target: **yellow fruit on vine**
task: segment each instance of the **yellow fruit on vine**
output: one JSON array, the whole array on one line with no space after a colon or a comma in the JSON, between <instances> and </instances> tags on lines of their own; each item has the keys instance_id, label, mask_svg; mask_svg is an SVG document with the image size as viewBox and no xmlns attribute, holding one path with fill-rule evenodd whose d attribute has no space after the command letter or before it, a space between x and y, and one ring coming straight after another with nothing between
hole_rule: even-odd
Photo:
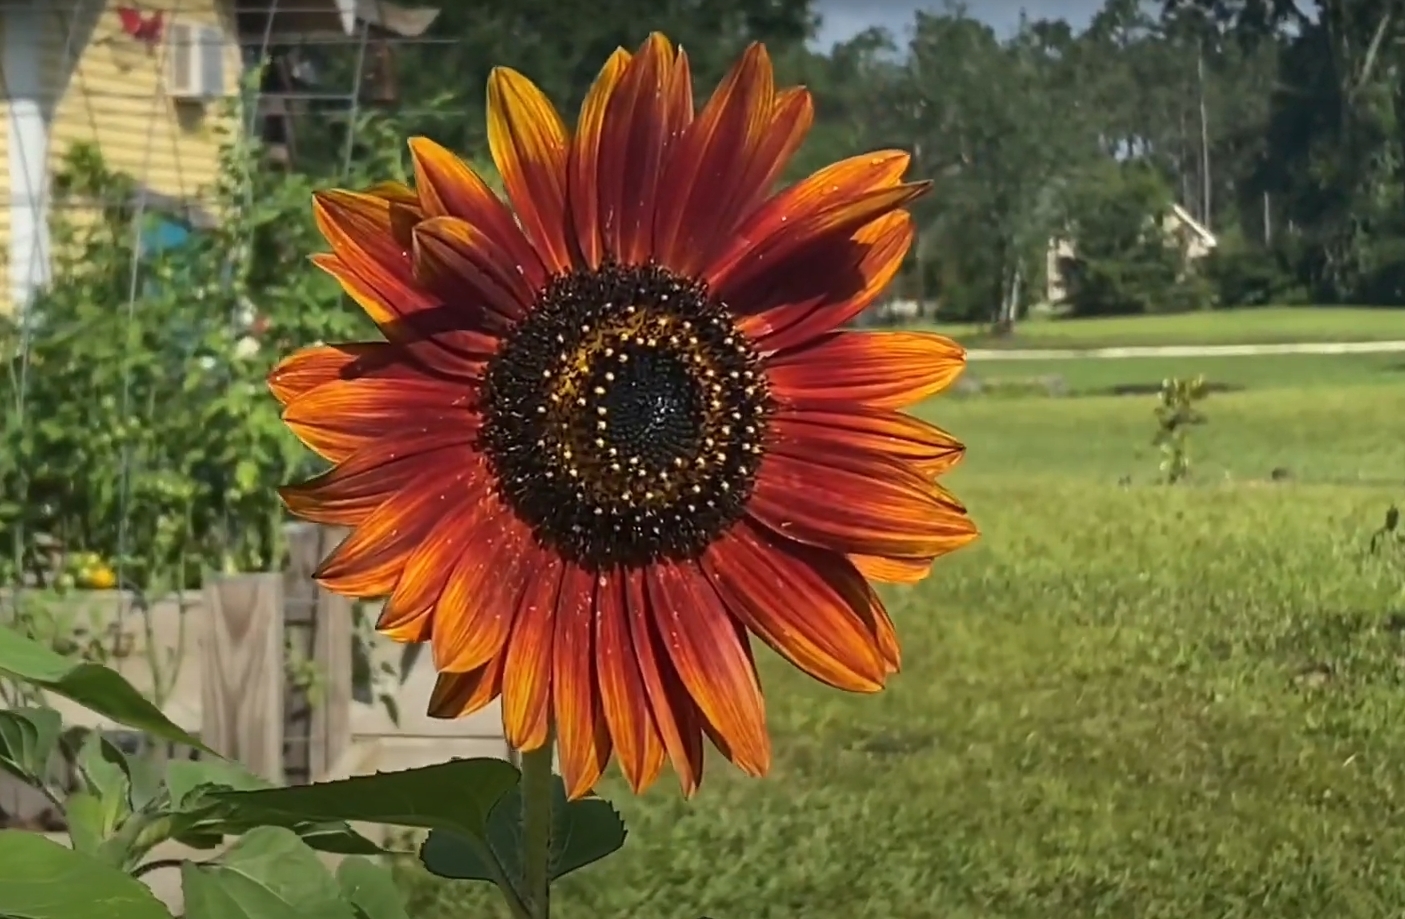
<instances>
[{"instance_id":1,"label":"yellow fruit on vine","mask_svg":"<svg viewBox=\"0 0 1405 919\"><path fill-rule=\"evenodd\" d=\"M79 572L79 582L89 589L104 590L111 589L117 585L117 578L115 572L105 564L99 564L94 567L85 568Z\"/></svg>"}]
</instances>

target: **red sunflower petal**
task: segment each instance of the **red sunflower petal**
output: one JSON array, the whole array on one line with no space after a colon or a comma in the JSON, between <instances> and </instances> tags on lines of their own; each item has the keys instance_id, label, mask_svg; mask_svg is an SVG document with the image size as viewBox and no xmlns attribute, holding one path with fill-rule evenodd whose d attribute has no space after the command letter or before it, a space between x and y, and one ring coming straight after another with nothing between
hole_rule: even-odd
<instances>
[{"instance_id":1,"label":"red sunflower petal","mask_svg":"<svg viewBox=\"0 0 1405 919\"><path fill-rule=\"evenodd\" d=\"M803 143L813 124L814 114L813 98L805 87L793 87L777 93L775 99L768 132L755 157L748 165L748 174L741 182L742 187L750 190L751 198L740 205L737 210L738 217L751 213L769 194L795 153Z\"/></svg>"},{"instance_id":2,"label":"red sunflower petal","mask_svg":"<svg viewBox=\"0 0 1405 919\"><path fill-rule=\"evenodd\" d=\"M781 190L745 216L735 231L742 239L732 241L749 245L759 244L782 230L789 234L794 220L808 218L873 192L900 186L911 160L910 154L900 150L886 150L859 155L832 164Z\"/></svg>"},{"instance_id":3,"label":"red sunflower petal","mask_svg":"<svg viewBox=\"0 0 1405 919\"><path fill-rule=\"evenodd\" d=\"M579 799L591 791L608 763L612 747L596 687L595 669L594 625L598 588L595 574L569 563L565 568L557 603L551 672L552 714L557 733L559 766L569 800Z\"/></svg>"},{"instance_id":4,"label":"red sunflower petal","mask_svg":"<svg viewBox=\"0 0 1405 919\"><path fill-rule=\"evenodd\" d=\"M901 652L895 627L881 599L870 585L868 589L870 603L862 613L867 621L870 629L874 635L879 651L885 662L885 670L890 674L898 672L901 667Z\"/></svg>"},{"instance_id":5,"label":"red sunflower petal","mask_svg":"<svg viewBox=\"0 0 1405 919\"><path fill-rule=\"evenodd\" d=\"M409 144L415 177L426 218L451 217L465 221L491 240L494 249L507 254L507 263L517 267L530 290L540 289L546 282L548 272L539 255L522 231L511 211L475 171L457 156L428 138L410 138Z\"/></svg>"},{"instance_id":6,"label":"red sunflower petal","mask_svg":"<svg viewBox=\"0 0 1405 919\"><path fill-rule=\"evenodd\" d=\"M877 409L901 409L916 404L947 388L965 367L965 349L945 336L918 332L839 332L830 333L799 349L775 356L767 362L767 376L774 395L783 403L831 405L841 408L858 403Z\"/></svg>"},{"instance_id":7,"label":"red sunflower petal","mask_svg":"<svg viewBox=\"0 0 1405 919\"><path fill-rule=\"evenodd\" d=\"M473 310L459 309L429 292L415 279L411 257L413 227L422 219L419 213L380 196L341 191L329 191L316 194L313 209L319 227L332 246L334 253L314 255L311 262L332 276L368 314L391 342L404 342L413 357L441 373L475 376L476 366L493 353L497 342Z\"/></svg>"},{"instance_id":8,"label":"red sunflower petal","mask_svg":"<svg viewBox=\"0 0 1405 919\"><path fill-rule=\"evenodd\" d=\"M439 523L445 509L470 504L486 485L481 477L473 478L476 463L454 467L421 467L421 475L414 484L395 493L356 525L351 535L336 548L314 573L314 578L325 588L347 596L365 598L386 596L393 591L411 555Z\"/></svg>"},{"instance_id":9,"label":"red sunflower petal","mask_svg":"<svg viewBox=\"0 0 1405 919\"><path fill-rule=\"evenodd\" d=\"M372 512L398 493L439 469L470 466L477 462L471 444L472 432L442 428L402 436L391 446L379 443L369 444L332 469L303 483L281 487L278 492L292 514L312 522L345 526L357 526Z\"/></svg>"},{"instance_id":10,"label":"red sunflower petal","mask_svg":"<svg viewBox=\"0 0 1405 919\"><path fill-rule=\"evenodd\" d=\"M867 579L878 582L909 585L919 583L930 574L935 559L896 559L874 556L850 555L849 559Z\"/></svg>"},{"instance_id":11,"label":"red sunflower petal","mask_svg":"<svg viewBox=\"0 0 1405 919\"><path fill-rule=\"evenodd\" d=\"M507 743L518 750L531 751L544 745L549 737L553 645L557 602L564 571L560 558L553 552L538 550L529 569L533 575L519 601L512 632L508 640L503 681L503 724Z\"/></svg>"},{"instance_id":12,"label":"red sunflower petal","mask_svg":"<svg viewBox=\"0 0 1405 919\"><path fill-rule=\"evenodd\" d=\"M771 751L759 681L744 638L738 635L735 622L714 587L697 567L658 563L646 572L650 609L664 651L722 750L737 767L750 775L763 776L770 768Z\"/></svg>"},{"instance_id":13,"label":"red sunflower petal","mask_svg":"<svg viewBox=\"0 0 1405 919\"><path fill-rule=\"evenodd\" d=\"M384 320L373 318L386 338L400 347L406 359L442 376L471 380L478 377L486 360L495 352L498 342L494 336L480 329L461 328L462 320L445 307L436 303L398 318L393 315ZM385 303L385 296L369 285L362 276L335 254L319 254L311 257L312 263L337 280L344 291L370 313L370 304Z\"/></svg>"},{"instance_id":14,"label":"red sunflower petal","mask_svg":"<svg viewBox=\"0 0 1405 919\"><path fill-rule=\"evenodd\" d=\"M502 684L503 656L499 655L480 668L467 673L440 673L431 694L427 709L429 715L434 718L449 719L467 716L482 709L501 693Z\"/></svg>"},{"instance_id":15,"label":"red sunflower petal","mask_svg":"<svg viewBox=\"0 0 1405 919\"><path fill-rule=\"evenodd\" d=\"M399 430L429 426L461 426L470 434L478 429L481 419L472 408L476 395L474 391L423 375L404 374L390 377L366 377L334 380L302 394L292 401L283 414L284 422L301 441L325 459L339 463L376 439L386 437Z\"/></svg>"},{"instance_id":16,"label":"red sunflower petal","mask_svg":"<svg viewBox=\"0 0 1405 919\"><path fill-rule=\"evenodd\" d=\"M375 629L378 634L394 642L406 644L420 644L432 640L433 618L429 611L399 618L392 618L389 610L384 608L377 619Z\"/></svg>"},{"instance_id":17,"label":"red sunflower petal","mask_svg":"<svg viewBox=\"0 0 1405 919\"><path fill-rule=\"evenodd\" d=\"M435 305L414 284L409 271L408 246L413 228L424 216L419 210L375 194L335 189L315 192L313 211L317 226L337 257L383 296L383 300L365 307L377 322L401 318L405 313Z\"/></svg>"},{"instance_id":18,"label":"red sunflower petal","mask_svg":"<svg viewBox=\"0 0 1405 919\"><path fill-rule=\"evenodd\" d=\"M789 540L743 520L708 550L701 563L735 617L788 661L814 678L836 688L860 693L881 690L888 672L872 628L869 611L872 595L859 572L841 556Z\"/></svg>"},{"instance_id":19,"label":"red sunflower petal","mask_svg":"<svg viewBox=\"0 0 1405 919\"><path fill-rule=\"evenodd\" d=\"M599 206L598 216L605 250L623 264L643 264L652 253L657 191L666 152L681 126L679 117L669 107L676 99L670 88L674 73L674 48L660 33L653 33L636 55L632 57L609 100L603 122L596 184Z\"/></svg>"},{"instance_id":20,"label":"red sunflower petal","mask_svg":"<svg viewBox=\"0 0 1405 919\"><path fill-rule=\"evenodd\" d=\"M533 240L549 272L565 272L571 268L571 253L566 234L566 178L570 141L566 127L546 95L525 76L508 68L494 68L488 82L488 144L514 209L527 235Z\"/></svg>"},{"instance_id":21,"label":"red sunflower petal","mask_svg":"<svg viewBox=\"0 0 1405 919\"><path fill-rule=\"evenodd\" d=\"M457 561L468 552L482 547L473 545L473 521L468 515L453 513L442 515L423 540L411 550L392 592L384 604L376 625L377 632L393 640L419 642L433 639L436 623L435 609Z\"/></svg>"},{"instance_id":22,"label":"red sunflower petal","mask_svg":"<svg viewBox=\"0 0 1405 919\"><path fill-rule=\"evenodd\" d=\"M654 253L663 265L683 275L698 274L717 240L727 233L741 216L740 210L754 197L754 187L743 187L738 179L746 174L770 136L775 94L771 61L763 45L753 43L739 59L670 152L659 186L661 193L655 226Z\"/></svg>"},{"instance_id":23,"label":"red sunflower petal","mask_svg":"<svg viewBox=\"0 0 1405 919\"><path fill-rule=\"evenodd\" d=\"M965 509L913 468L885 455L853 448L822 452L830 442L798 438L789 440L782 425L774 425L777 436L761 464L749 509L753 517L778 533L801 542L840 553L926 560L949 552L975 539L976 530Z\"/></svg>"},{"instance_id":24,"label":"red sunflower petal","mask_svg":"<svg viewBox=\"0 0 1405 919\"><path fill-rule=\"evenodd\" d=\"M832 235L807 250L805 257L792 259L765 277L771 283L767 291L748 290L745 302L733 304L742 314L737 324L766 354L797 347L852 320L870 306L898 273L915 234L911 215L902 210L882 216L850 235Z\"/></svg>"},{"instance_id":25,"label":"red sunflower petal","mask_svg":"<svg viewBox=\"0 0 1405 919\"><path fill-rule=\"evenodd\" d=\"M365 189L363 193L383 198L393 203L401 206L416 214L422 214L422 207L420 198L416 191L404 183L393 181L384 181Z\"/></svg>"},{"instance_id":26,"label":"red sunflower petal","mask_svg":"<svg viewBox=\"0 0 1405 919\"><path fill-rule=\"evenodd\" d=\"M867 191L847 199L835 198L832 205L808 214L791 213L785 232L768 234L758 239L741 231L735 235L727 251L712 262L704 276L721 301L739 304L744 311L753 287L764 285L772 272L801 269L800 265L813 265L815 250L823 250L830 237L847 237L868 224L902 207L926 191L928 183L912 183Z\"/></svg>"},{"instance_id":27,"label":"red sunflower petal","mask_svg":"<svg viewBox=\"0 0 1405 919\"><path fill-rule=\"evenodd\" d=\"M595 639L598 688L603 714L619 758L621 769L632 790L640 794L656 780L665 760L665 749L650 709L648 692L630 631L629 583L630 573L618 572L610 575L596 599Z\"/></svg>"},{"instance_id":28,"label":"red sunflower petal","mask_svg":"<svg viewBox=\"0 0 1405 919\"><path fill-rule=\"evenodd\" d=\"M403 350L384 342L361 342L308 347L300 350L279 362L269 374L267 379L271 393L285 407L298 396L326 383L371 375L379 377L402 376L419 376L412 368L406 367Z\"/></svg>"},{"instance_id":29,"label":"red sunflower petal","mask_svg":"<svg viewBox=\"0 0 1405 919\"><path fill-rule=\"evenodd\" d=\"M683 48L679 47L674 56L672 77L666 89L671 98L667 105L668 110L672 112L677 120L676 127L679 134L690 126L695 118L692 76L689 59Z\"/></svg>"},{"instance_id":30,"label":"red sunflower petal","mask_svg":"<svg viewBox=\"0 0 1405 919\"><path fill-rule=\"evenodd\" d=\"M523 590L534 574L527 566L539 557L529 529L495 496L485 493L477 504L463 508L457 515L463 519L464 538L457 559L450 560L442 592L438 595L432 635L434 663L440 672L466 672L476 669L501 652L513 631Z\"/></svg>"},{"instance_id":31,"label":"red sunflower petal","mask_svg":"<svg viewBox=\"0 0 1405 919\"><path fill-rule=\"evenodd\" d=\"M587 268L597 268L607 253L600 218L599 196L597 188L602 152L605 113L631 59L630 53L618 48L609 58L586 95L579 114L568 166L568 202L580 257Z\"/></svg>"},{"instance_id":32,"label":"red sunflower petal","mask_svg":"<svg viewBox=\"0 0 1405 919\"><path fill-rule=\"evenodd\" d=\"M474 319L493 332L504 333L527 314L535 296L507 250L499 246L490 235L466 221L452 217L435 217L419 224L414 228L412 257L416 278L445 301L482 312Z\"/></svg>"},{"instance_id":33,"label":"red sunflower petal","mask_svg":"<svg viewBox=\"0 0 1405 919\"><path fill-rule=\"evenodd\" d=\"M684 796L691 797L699 787L704 767L701 716L673 666L664 653L645 573L637 568L625 573L625 601L634 653L649 705L660 739L676 773Z\"/></svg>"},{"instance_id":34,"label":"red sunflower petal","mask_svg":"<svg viewBox=\"0 0 1405 919\"><path fill-rule=\"evenodd\" d=\"M411 230L421 217L418 213L379 196L340 190L318 192L314 197L314 216L321 232L333 249L333 256L315 255L312 262L341 281L346 273L359 282L346 290L377 324L390 324L403 320L407 314L429 309L438 305L414 284L408 253Z\"/></svg>"},{"instance_id":35,"label":"red sunflower petal","mask_svg":"<svg viewBox=\"0 0 1405 919\"><path fill-rule=\"evenodd\" d=\"M781 411L773 420L777 435L785 440L803 441L825 451L832 449L857 449L888 456L911 465L926 476L937 476L955 467L964 455L964 445L942 429L923 421L895 411L873 408L860 404L842 407L829 403L808 407L802 403L792 409Z\"/></svg>"}]
</instances>

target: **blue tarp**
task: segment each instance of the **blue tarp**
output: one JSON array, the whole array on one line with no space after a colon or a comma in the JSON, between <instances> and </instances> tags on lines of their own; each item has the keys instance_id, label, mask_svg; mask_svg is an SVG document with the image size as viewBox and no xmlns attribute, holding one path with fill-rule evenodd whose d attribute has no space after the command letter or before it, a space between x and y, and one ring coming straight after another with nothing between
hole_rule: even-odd
<instances>
[{"instance_id":1,"label":"blue tarp","mask_svg":"<svg viewBox=\"0 0 1405 919\"><path fill-rule=\"evenodd\" d=\"M140 251L145 256L159 255L164 252L182 246L189 238L191 233L190 228L182 223L163 217L149 217L140 239Z\"/></svg>"}]
</instances>

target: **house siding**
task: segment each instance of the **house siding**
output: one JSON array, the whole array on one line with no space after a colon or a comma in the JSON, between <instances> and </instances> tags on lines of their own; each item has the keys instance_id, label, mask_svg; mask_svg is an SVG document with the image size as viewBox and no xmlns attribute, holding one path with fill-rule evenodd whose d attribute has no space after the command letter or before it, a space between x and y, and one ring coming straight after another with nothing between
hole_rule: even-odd
<instances>
[{"instance_id":1,"label":"house siding","mask_svg":"<svg viewBox=\"0 0 1405 919\"><path fill-rule=\"evenodd\" d=\"M172 99L167 93L166 71L171 25L181 23L218 26L225 36L224 67L225 91L236 95L242 66L230 0L162 0L161 4L126 4L112 0L59 0L41 5L45 22L42 32L45 89L50 97L48 174L51 178L76 143L91 144L100 152L107 168L133 177L146 191L192 204L207 198L217 176L219 151L232 125L223 98L202 103ZM123 32L118 7L138 6L146 17L159 8L164 14L163 40L150 49ZM99 202L79 202L63 216L81 221L94 213ZM0 303L0 312L12 307L7 288ZM7 241L11 227L2 227Z\"/></svg>"},{"instance_id":2,"label":"house siding","mask_svg":"<svg viewBox=\"0 0 1405 919\"><path fill-rule=\"evenodd\" d=\"M7 310L10 303L27 297L43 283L47 266L47 238L42 212L47 151L46 118L52 106L46 71L50 63L43 52L47 18L36 0L8 0L0 3L0 84L3 88L3 158L0 163L0 197L3 201L3 243L0 247L5 263L5 283L0 284L0 310Z\"/></svg>"}]
</instances>

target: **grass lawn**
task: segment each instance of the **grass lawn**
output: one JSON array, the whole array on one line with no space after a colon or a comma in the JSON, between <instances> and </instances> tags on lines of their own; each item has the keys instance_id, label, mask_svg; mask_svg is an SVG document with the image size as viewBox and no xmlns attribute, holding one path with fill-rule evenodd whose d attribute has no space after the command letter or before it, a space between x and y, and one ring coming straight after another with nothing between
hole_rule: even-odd
<instances>
[{"instance_id":1,"label":"grass lawn","mask_svg":"<svg viewBox=\"0 0 1405 919\"><path fill-rule=\"evenodd\" d=\"M936 328L972 348L1045 348L1068 349L1128 346L1213 345L1392 340L1405 339L1405 309L1326 307L1267 307L1251 309L1194 312L1181 314L1080 319L1032 319L1019 324L1012 336L993 338L977 325L944 325Z\"/></svg>"},{"instance_id":2,"label":"grass lawn","mask_svg":"<svg viewBox=\"0 0 1405 919\"><path fill-rule=\"evenodd\" d=\"M1271 355L1192 357L1042 359L1028 360L972 360L967 376L1000 389L1019 391L1046 387L1056 379L1072 394L1110 394L1115 387L1126 385L1156 387L1167 377L1190 377L1202 373L1210 382L1234 388L1265 389L1340 387L1390 384L1405 385L1405 352L1397 353L1342 355Z\"/></svg>"},{"instance_id":3,"label":"grass lawn","mask_svg":"<svg viewBox=\"0 0 1405 919\"><path fill-rule=\"evenodd\" d=\"M1210 398L1209 425L1192 436L1200 476L1192 487L1155 487L1149 397L942 399L923 409L971 443L968 463L950 479L985 531L980 543L942 562L923 586L886 591L904 642L904 673L880 696L846 696L812 684L769 656L762 659L777 761L770 779L749 781L717 761L696 800L683 803L670 780L636 800L613 778L600 789L621 808L633 832L623 852L562 881L552 904L558 919L1086 919L1098 916L1144 919L1380 919L1405 909L1405 555L1392 565L1363 551L1389 502L1405 499L1405 377L1334 383L1307 361L1252 371L1280 384ZM407 866L403 875L416 919L506 916L478 887L436 882ZM1263 482L1275 465L1293 470L1287 483Z\"/></svg>"}]
</instances>

